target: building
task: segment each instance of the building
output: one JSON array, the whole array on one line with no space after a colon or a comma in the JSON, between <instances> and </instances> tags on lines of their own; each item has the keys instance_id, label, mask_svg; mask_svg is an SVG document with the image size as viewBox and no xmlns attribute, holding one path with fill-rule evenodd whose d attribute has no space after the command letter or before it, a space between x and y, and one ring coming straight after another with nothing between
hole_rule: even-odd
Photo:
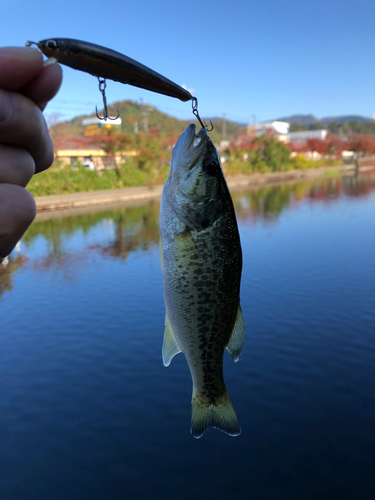
<instances>
[{"instance_id":1,"label":"building","mask_svg":"<svg viewBox=\"0 0 375 500\"><path fill-rule=\"evenodd\" d=\"M71 164L73 167L78 161L90 169L100 170L107 168L114 168L114 160L108 157L106 152L98 145L92 142L92 138L75 136L62 136L53 140L56 160L59 160L62 165ZM122 162L131 156L136 156L140 153L134 150L118 152L115 158L116 162Z\"/></svg>"},{"instance_id":2,"label":"building","mask_svg":"<svg viewBox=\"0 0 375 500\"><path fill-rule=\"evenodd\" d=\"M270 130L281 136L287 135L289 132L290 125L288 122L276 121L272 121L268 122L265 122L247 126L247 134L250 135L256 133L256 135L261 135L265 133Z\"/></svg>"},{"instance_id":3,"label":"building","mask_svg":"<svg viewBox=\"0 0 375 500\"><path fill-rule=\"evenodd\" d=\"M294 143L306 143L308 139L314 139L325 140L328 133L328 131L326 130L307 130L309 131L291 132L288 135L288 141Z\"/></svg>"},{"instance_id":4,"label":"building","mask_svg":"<svg viewBox=\"0 0 375 500\"><path fill-rule=\"evenodd\" d=\"M90 149L60 149L55 151L55 159L60 161L63 165L69 164L73 166L78 162L82 163L87 168L91 170L100 170L108 168L114 168L115 162L118 163L125 162L127 158L138 156L138 152L134 150L119 152L114 159L109 158L104 150L100 149L92 148Z\"/></svg>"}]
</instances>

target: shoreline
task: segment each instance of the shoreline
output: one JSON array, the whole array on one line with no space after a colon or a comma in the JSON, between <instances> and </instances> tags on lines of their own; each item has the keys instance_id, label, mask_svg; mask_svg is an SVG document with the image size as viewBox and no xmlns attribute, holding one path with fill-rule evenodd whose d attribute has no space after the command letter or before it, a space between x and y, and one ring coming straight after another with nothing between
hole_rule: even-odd
<instances>
[{"instance_id":1,"label":"shoreline","mask_svg":"<svg viewBox=\"0 0 375 500\"><path fill-rule=\"evenodd\" d=\"M157 199L161 197L163 186L159 185L151 187L143 187L128 188L113 190L102 190L69 194L53 195L34 197L38 214L44 212L74 210L85 207L101 205L116 204L121 203ZM227 183L229 188L248 187L266 185L288 181L310 179L331 176L338 176L354 173L356 169L354 164L340 166L322 167L314 169L298 170L291 170L284 172L267 173L259 174L259 173L226 178ZM360 166L359 171L363 170Z\"/></svg>"}]
</instances>

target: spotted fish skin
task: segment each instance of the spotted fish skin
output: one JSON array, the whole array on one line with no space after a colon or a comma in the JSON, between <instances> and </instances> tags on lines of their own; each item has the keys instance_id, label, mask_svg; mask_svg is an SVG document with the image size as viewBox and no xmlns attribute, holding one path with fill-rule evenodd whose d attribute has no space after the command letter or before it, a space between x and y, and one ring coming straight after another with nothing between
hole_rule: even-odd
<instances>
[{"instance_id":1,"label":"spotted fish skin","mask_svg":"<svg viewBox=\"0 0 375 500\"><path fill-rule=\"evenodd\" d=\"M241 430L223 379L223 354L226 347L236 362L242 351L244 340L244 326L239 302L242 256L239 234L232 201L222 171L218 154L206 131L202 129L195 136L195 125L191 124L180 137L172 152L171 170L163 190L160 214L160 254L164 285L164 297L166 308L166 324L163 347L163 362L168 367L173 356L180 352L184 353L189 367L193 383L191 431L194 437L200 437L208 427L216 427L230 435L238 435Z\"/></svg>"}]
</instances>

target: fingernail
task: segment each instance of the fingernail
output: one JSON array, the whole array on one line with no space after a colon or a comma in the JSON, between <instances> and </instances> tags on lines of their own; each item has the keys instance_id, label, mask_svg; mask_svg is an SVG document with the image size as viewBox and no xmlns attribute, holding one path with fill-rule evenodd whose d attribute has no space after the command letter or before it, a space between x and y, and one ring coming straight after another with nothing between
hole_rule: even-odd
<instances>
[{"instance_id":1,"label":"fingernail","mask_svg":"<svg viewBox=\"0 0 375 500\"><path fill-rule=\"evenodd\" d=\"M53 57L51 57L47 59L43 62L43 65L44 67L57 63L57 59Z\"/></svg>"}]
</instances>

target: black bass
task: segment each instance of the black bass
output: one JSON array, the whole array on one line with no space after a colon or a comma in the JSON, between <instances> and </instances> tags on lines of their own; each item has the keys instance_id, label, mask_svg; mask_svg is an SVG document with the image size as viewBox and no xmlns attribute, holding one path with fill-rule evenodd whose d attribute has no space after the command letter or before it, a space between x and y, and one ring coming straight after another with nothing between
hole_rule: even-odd
<instances>
[{"instance_id":1,"label":"black bass","mask_svg":"<svg viewBox=\"0 0 375 500\"><path fill-rule=\"evenodd\" d=\"M232 200L221 168L219 156L205 129L195 134L195 124L190 124L178 140L173 150L170 172L163 190L160 213L160 255L164 284L164 297L166 309L165 331L162 352L164 366L168 366L175 355L182 351L187 360L193 383L191 433L198 439L210 427L215 427L232 436L240 435L241 429L223 378L223 350L228 350L234 361L238 361L244 345L244 325L239 302L242 256L239 234Z\"/></svg>"}]
</instances>

